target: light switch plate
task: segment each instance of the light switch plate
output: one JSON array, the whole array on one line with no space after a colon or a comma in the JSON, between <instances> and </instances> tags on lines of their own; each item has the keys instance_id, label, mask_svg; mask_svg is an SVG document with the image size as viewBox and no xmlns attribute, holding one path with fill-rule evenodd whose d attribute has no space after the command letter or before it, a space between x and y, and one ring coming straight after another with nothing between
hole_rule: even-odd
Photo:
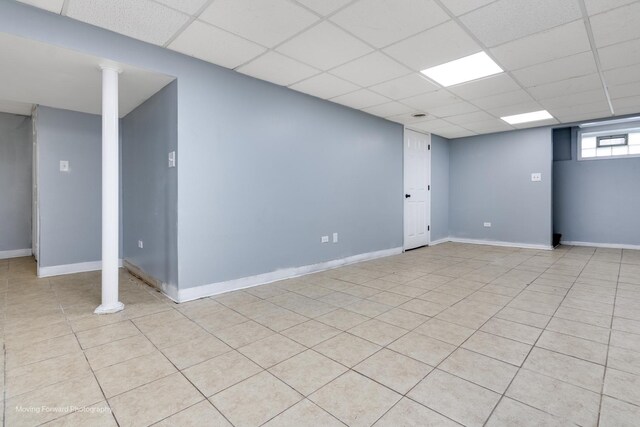
<instances>
[{"instance_id":1,"label":"light switch plate","mask_svg":"<svg viewBox=\"0 0 640 427\"><path fill-rule=\"evenodd\" d=\"M531 181L534 182L538 182L542 181L542 174L540 173L532 173L531 176Z\"/></svg>"},{"instance_id":2,"label":"light switch plate","mask_svg":"<svg viewBox=\"0 0 640 427\"><path fill-rule=\"evenodd\" d=\"M333 243L337 243L338 241L338 233L333 233Z\"/></svg>"},{"instance_id":3,"label":"light switch plate","mask_svg":"<svg viewBox=\"0 0 640 427\"><path fill-rule=\"evenodd\" d=\"M484 222L483 226L487 228L490 228L492 225L492 223L490 222Z\"/></svg>"},{"instance_id":4,"label":"light switch plate","mask_svg":"<svg viewBox=\"0 0 640 427\"><path fill-rule=\"evenodd\" d=\"M322 236L321 239L321 243L328 243L329 241L329 236Z\"/></svg>"},{"instance_id":5,"label":"light switch plate","mask_svg":"<svg viewBox=\"0 0 640 427\"><path fill-rule=\"evenodd\" d=\"M69 172L69 162L64 160L61 160L60 163L60 171L63 172Z\"/></svg>"},{"instance_id":6,"label":"light switch plate","mask_svg":"<svg viewBox=\"0 0 640 427\"><path fill-rule=\"evenodd\" d=\"M168 165L171 169L171 167L176 167L176 153L177 152L173 151L169 153L168 158Z\"/></svg>"}]
</instances>

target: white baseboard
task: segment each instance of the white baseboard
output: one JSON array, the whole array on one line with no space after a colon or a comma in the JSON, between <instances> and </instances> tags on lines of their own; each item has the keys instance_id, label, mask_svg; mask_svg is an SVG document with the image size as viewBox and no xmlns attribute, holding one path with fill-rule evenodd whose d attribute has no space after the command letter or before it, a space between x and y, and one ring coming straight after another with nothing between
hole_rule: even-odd
<instances>
[{"instance_id":1,"label":"white baseboard","mask_svg":"<svg viewBox=\"0 0 640 427\"><path fill-rule=\"evenodd\" d=\"M623 244L611 243L596 243L590 242L568 241L560 241L561 245L574 246L595 247L604 248L623 249L640 250L640 245Z\"/></svg>"},{"instance_id":2,"label":"white baseboard","mask_svg":"<svg viewBox=\"0 0 640 427\"><path fill-rule=\"evenodd\" d=\"M4 251L0 251L0 259L7 259L20 257L31 256L32 254L32 249L30 248L28 249L8 250Z\"/></svg>"},{"instance_id":3,"label":"white baseboard","mask_svg":"<svg viewBox=\"0 0 640 427\"><path fill-rule=\"evenodd\" d=\"M447 238L444 238L436 240L430 242L428 246L435 246L440 244L449 242L451 241L449 237L445 237Z\"/></svg>"},{"instance_id":4,"label":"white baseboard","mask_svg":"<svg viewBox=\"0 0 640 427\"><path fill-rule=\"evenodd\" d=\"M461 243L474 244L495 246L508 247L520 248L527 249L548 250L552 250L554 248L550 245L533 244L523 243L510 242L498 241L493 241L477 239L471 239L452 237L447 238L450 242Z\"/></svg>"},{"instance_id":5,"label":"white baseboard","mask_svg":"<svg viewBox=\"0 0 640 427\"><path fill-rule=\"evenodd\" d=\"M44 267L38 267L38 277L40 278L56 276L76 273L94 271L101 270L102 266L102 261L93 261L91 262L87 262L63 265ZM119 259L119 267L123 267L123 260Z\"/></svg>"},{"instance_id":6,"label":"white baseboard","mask_svg":"<svg viewBox=\"0 0 640 427\"><path fill-rule=\"evenodd\" d=\"M355 263L400 254L404 251L401 247L356 255L341 259L324 262L300 267L287 268L253 276L236 279L228 281L209 284L178 290L175 297L169 294L173 289L164 290L166 295L177 302L184 302L215 295L235 290L243 289L273 282L305 275Z\"/></svg>"}]
</instances>

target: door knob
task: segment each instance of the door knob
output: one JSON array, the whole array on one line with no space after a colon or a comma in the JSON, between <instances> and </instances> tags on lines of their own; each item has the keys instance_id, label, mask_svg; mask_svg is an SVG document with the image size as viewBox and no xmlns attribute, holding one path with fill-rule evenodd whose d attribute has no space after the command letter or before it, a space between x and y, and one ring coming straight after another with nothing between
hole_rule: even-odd
<instances>
[{"instance_id":1,"label":"door knob","mask_svg":"<svg viewBox=\"0 0 640 427\"><path fill-rule=\"evenodd\" d=\"M409 194L405 194L405 198L409 198L412 196Z\"/></svg>"}]
</instances>

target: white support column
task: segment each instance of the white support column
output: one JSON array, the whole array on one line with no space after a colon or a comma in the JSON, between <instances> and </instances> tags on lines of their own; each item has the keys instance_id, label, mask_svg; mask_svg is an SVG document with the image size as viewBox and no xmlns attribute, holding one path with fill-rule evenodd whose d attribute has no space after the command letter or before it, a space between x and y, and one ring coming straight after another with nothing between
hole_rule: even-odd
<instances>
[{"instance_id":1,"label":"white support column","mask_svg":"<svg viewBox=\"0 0 640 427\"><path fill-rule=\"evenodd\" d=\"M94 312L98 314L114 313L123 310L124 306L119 300L118 293L119 277L119 139L118 122L119 118L118 109L118 77L120 70L112 66L102 66L102 222L102 303Z\"/></svg>"}]
</instances>

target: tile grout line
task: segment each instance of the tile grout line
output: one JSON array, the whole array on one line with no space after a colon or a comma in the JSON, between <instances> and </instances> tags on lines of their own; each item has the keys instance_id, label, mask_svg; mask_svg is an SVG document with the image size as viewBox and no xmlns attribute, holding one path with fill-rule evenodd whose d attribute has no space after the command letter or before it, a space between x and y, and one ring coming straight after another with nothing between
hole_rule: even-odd
<instances>
[{"instance_id":1,"label":"tile grout line","mask_svg":"<svg viewBox=\"0 0 640 427\"><path fill-rule=\"evenodd\" d=\"M175 365L173 361L169 359L155 343L147 337L141 329L133 321L132 323L134 326L140 333L143 336L151 343L158 352L165 359L176 369L176 371L133 388L111 397L113 398L117 396L122 395L131 391L142 387L175 374L178 373L187 381L191 384L198 393L208 402L232 425L233 425L226 415L220 411L198 387ZM163 419L155 421L154 424L166 419L202 402L201 400L179 411L169 415ZM197 325L208 333L210 333L199 325ZM229 353L226 352L222 354Z\"/></svg>"},{"instance_id":2,"label":"tile grout line","mask_svg":"<svg viewBox=\"0 0 640 427\"><path fill-rule=\"evenodd\" d=\"M582 268L576 277L571 286L554 311L554 313L550 316L542 332L531 347L527 355L523 360L522 364L518 369L518 370L507 386L489 415L483 424L484 427L486 424L493 414L495 410L505 397L507 392L515 379L522 369L528 370L523 367L537 343L558 310L575 284L576 281L593 257L593 253ZM536 408L528 404L517 399L512 399L527 406L556 417L558 417L540 408ZM564 254L561 258L555 261L545 272L545 273L557 263L561 259L567 254ZM567 382L551 377L549 377L562 382ZM546 376L548 375L540 374Z\"/></svg>"},{"instance_id":3,"label":"tile grout line","mask_svg":"<svg viewBox=\"0 0 640 427\"><path fill-rule=\"evenodd\" d=\"M452 352L440 361L437 365L433 366L433 370L426 375L415 385L404 394L403 397L408 399L443 416L457 423L458 421L454 420L446 415L441 413L438 411L423 404L408 396L409 392L410 393L423 381L434 371L437 370L440 365L450 357L450 355L457 351L458 349L463 348L462 345L472 336L477 332L489 321L494 318L495 314L494 314L475 330L473 334L472 334L455 348ZM496 393L495 391L488 388L484 386L468 380L459 376L455 374L450 373L447 371L441 370L444 372L455 377L490 391ZM387 413L393 409L401 399L400 400L379 417L376 421L377 422L384 417ZM511 298L510 302L514 300L518 296L528 288L524 287L519 293L515 295ZM477 354L505 363L507 363L503 361L486 355L469 350ZM470 296L477 292L481 290L484 286L478 289L468 296ZM464 300L464 299L446 308L448 309L456 305L460 302ZM445 311L446 309L430 318L437 318L436 316L441 313ZM502 275L509 273L508 272L513 270L516 268L512 268L507 272ZM494 407L495 410L500 401L498 401ZM540 277L545 272L541 272L537 277ZM503 307L504 308L506 307L506 303ZM454 325L458 325L455 322ZM530 282L532 283L535 279ZM488 282L485 286L489 284ZM452 323L451 321L447 323ZM461 324L457 326L462 326ZM492 415L490 413L489 417ZM455 278L454 280L459 279ZM446 284L441 285L445 286ZM446 343L450 345L452 344ZM467 327L469 326L464 326ZM515 374L514 377L515 379ZM506 388L505 391L506 393Z\"/></svg>"},{"instance_id":4,"label":"tile grout line","mask_svg":"<svg viewBox=\"0 0 640 427\"><path fill-rule=\"evenodd\" d=\"M555 314L561 307L563 301L568 298L573 298L587 302L592 301L587 298L583 300L582 298L571 295L571 290L575 289L575 285L579 283L580 278L580 274L588 267L591 260L595 259L595 255L593 253L588 259L580 271L576 276L573 276L573 281L571 285L568 289L558 306L554 312L549 318L545 327L541 330L541 334L542 333L547 330L548 325L553 318L555 318ZM495 278L488 282L482 282L483 286L472 291L473 292L454 304L447 305L445 309L439 312L438 314L443 311L454 306L460 302L466 300L471 297L475 294L479 292L483 292L484 288L489 285L498 278L503 276L507 274L512 271L518 270L519 271L530 271L526 269L519 269L518 266L520 266L537 255L532 255L526 259L528 260L521 261L518 265L512 267L510 266L508 270L501 275ZM567 257L566 253L561 256L557 258L550 257L554 259L553 263L548 266L545 270L541 271L531 271L529 272L537 274L536 279L532 279L529 284L532 283L550 270L558 267L558 263L563 259L581 259L579 258L575 258ZM274 330L267 326L263 325L252 318L246 318L243 314L239 312L234 308L230 306L226 306L221 303L219 303L227 309L234 312L238 313L244 317L245 317L247 322L250 321L255 322L264 326L275 333L271 336L278 334L288 339L292 339L281 333L286 330L278 331ZM305 321L297 325L291 327L286 329L290 329L302 324L309 322L311 320L322 323L318 318L324 316L325 314L329 314L338 310L344 309L344 307L340 307L332 306L331 309L328 313L322 314L318 316L310 318L305 317ZM169 306L169 308L173 309L179 312L181 316L183 316L188 319L202 329L203 329L209 334L218 339L216 335L199 325L199 323L180 311L177 308ZM419 296L421 296L428 293L433 291L437 291L438 289L446 287L446 283L459 279L462 279L462 275L458 277L451 277L449 281L441 284L437 287L432 289L424 290L426 291ZM354 336L358 337L359 339L363 339L370 342L369 339L358 336L348 331L358 326L356 325L345 330L328 325L338 330L338 334L345 333ZM358 374L370 379L378 384L380 384L384 387L394 391L396 393L398 393L394 390L372 378L368 377L352 368L347 367L345 373L352 371ZM422 325L427 322L431 319L437 317L437 314L433 316L427 316L428 318L412 329L408 329L408 331L396 339L397 340L418 328ZM476 328L474 333L480 331L483 325L494 318L499 319L496 315L506 307L508 303L503 305L500 304L501 308L498 312L492 316L485 322L480 327ZM364 323L373 319L377 320L395 327L399 327L392 323L388 323L387 321L377 318L385 313L374 316L376 317L371 318L368 316L364 316L369 320L364 320L366 321L361 323ZM482 260L485 265L481 267L477 267L474 271L477 271L486 267L491 267L496 260L492 261L488 259ZM124 319L134 322L135 320L142 319L145 317L163 313L161 310L160 312L148 314L134 318ZM381 348L371 355L367 357L362 361L355 365L354 367L366 360L372 357L383 349L388 349L389 344L381 346ZM287 290L286 293L293 293L297 295L300 295L307 299L315 301L322 302L320 299L307 297L303 295L299 294L294 290L291 291ZM377 295L386 292L396 293L388 289L371 288L377 291L374 295ZM464 264L467 262L473 262L475 258L467 258L466 261L464 260L459 261L451 265L457 265ZM345 281L347 283L354 286L360 286L369 287L365 285L368 282L362 283L357 283ZM516 298L523 292L529 288L526 287L509 299L510 302ZM303 400L308 400L317 407L318 405L307 397L303 395L303 399L295 403L292 407ZM479 386L485 388L485 387L475 383L472 381L467 380L454 374L450 374L455 376L471 383ZM403 304L400 304L400 306L388 306L391 308L386 312L398 309L402 309L399 307ZM301 351L303 352L307 349L310 349L315 352L316 350L300 342L305 349ZM437 274L434 272L425 272L419 277L424 277L433 274ZM550 293L540 292L536 290L531 290L531 292L535 292L539 294L552 295L556 294ZM262 368L260 365L261 371L257 375L265 371L269 371L270 376L275 374L270 373L269 368ZM264 301L274 304L267 300L269 299L259 297L255 296L260 300L255 302ZM134 323L134 325L140 332L144 337L148 339L144 333L139 329L137 324ZM621 266L622 264L618 263L618 280L620 276ZM406 285L406 283L395 283L395 287L402 286ZM362 301L367 301L369 297L364 298L362 297L356 297ZM477 299L475 302L482 304L489 304ZM277 363L281 363L301 353L297 353L297 354L289 357L289 358ZM417 297L410 297L409 301L410 300L414 300L416 299L421 300L421 298ZM340 292L326 287L332 293L336 292ZM153 346L162 353L162 351L152 342ZM616 295L619 284L619 279L616 284ZM284 307L280 307L284 310L289 312L292 311ZM588 312L592 312L590 310L576 309L577 310ZM287 411L290 407L283 411L279 414L275 415L274 418L281 414L283 412ZM560 270L557 274L563 275L564 273ZM56 293L56 298L60 300L60 296ZM186 408L180 411L176 412L176 414L188 409ZM368 280L371 281L378 279L372 278ZM584 338L580 338L585 340L590 341L592 340ZM254 342L261 341L257 340L251 343L247 344L248 346ZM414 261L421 261L417 257ZM343 281L340 277L335 279L338 280ZM532 406L522 403L530 408ZM57 291L57 288L53 288L54 292ZM510 340L513 338L502 337ZM280 380L281 381L288 385L286 381ZM585 282L585 285L591 285L587 282ZM195 388L195 385L187 379ZM575 356L567 355L573 357L581 359ZM558 380L559 381L566 383L566 381ZM510 321L509 319L503 319L506 321ZM514 324L519 322L512 321ZM614 309L615 307L615 298L614 300ZM532 349L535 345L535 342L532 346ZM329 383L335 380L335 378L329 382ZM327 385L326 384L320 387L321 388ZM566 320L573 321L572 319L568 319ZM417 402L419 405L426 406L421 404ZM182 373L182 371L178 369L178 371ZM602 400L602 392L601 394L601 402ZM334 416L330 412L329 415ZM405 329L405 326L400 328ZM496 405L496 408L499 403L499 401ZM237 308L239 306L233 305ZM234 348L235 351L239 351L238 350ZM389 349L389 351L395 351L390 349ZM233 386L239 383L237 383L229 387ZM328 412L321 408L323 411ZM175 415L174 413L169 416ZM404 264L410 264L409 262ZM313 284L309 285L313 287ZM320 286L319 284L314 286ZM251 294L248 291L247 294ZM402 295L401 293L396 295ZM596 324L591 326L597 326ZM490 356L484 356L490 358ZM247 356L242 355L246 358ZM312 392L308 395L313 394ZM445 266L441 268L446 268ZM469 272L465 274L470 274ZM251 304L250 302L246 304ZM414 314L419 314L418 312ZM582 323L581 321L577 323ZM180 345L179 343L175 345ZM530 349L529 353L532 351ZM564 354L563 352L559 354ZM498 358L494 360L499 360ZM394 404L392 408L396 405ZM332 339L328 338L327 340ZM375 343L373 344L380 345ZM334 359L329 358L330 360ZM241 382L247 379L240 381ZM294 387L289 386L290 388ZM536 408L537 410L541 409ZM544 410L543 412L547 413ZM172 364L174 363L170 361ZM202 392L199 394L203 394ZM6 306L6 299L5 304ZM238 352L241 354L243 353ZM431 261L431 259L428 260ZM612 318L613 321L613 315ZM492 333L488 332L490 334ZM77 335L76 338L77 341ZM610 336L609 339L610 342ZM86 359L86 353L85 356ZM94 369L90 367L93 370ZM415 312L410 312L413 313ZM450 323L452 322L447 322ZM109 325L104 325L107 326ZM75 331L74 334L75 336ZM576 337L579 338L581 337ZM438 338L433 338L436 339ZM396 340L392 341L393 342ZM320 344L315 344L318 345ZM91 347L94 348L96 347ZM550 350L553 351L555 350ZM5 362L6 364L6 359ZM339 363L341 362L336 362ZM420 362L423 363L425 362ZM6 376L6 371L5 374ZM543 375L545 374L540 374ZM547 376L549 375L544 375ZM506 389L505 392L506 394ZM494 409L495 411L495 406Z\"/></svg>"},{"instance_id":5,"label":"tile grout line","mask_svg":"<svg viewBox=\"0 0 640 427\"><path fill-rule=\"evenodd\" d=\"M609 332L609 337L608 341L604 367L603 373L602 384L600 390L600 398L598 410L598 424L600 423L602 415L602 407L604 399L605 380L606 380L608 371L609 355L610 350L611 346L611 340L613 333L613 324L615 316L616 310L617 297L620 280L620 275L622 267L622 263L621 263L623 254L621 250L621 259L618 265L618 271L614 298L613 309L611 317Z\"/></svg>"},{"instance_id":6,"label":"tile grout line","mask_svg":"<svg viewBox=\"0 0 640 427\"><path fill-rule=\"evenodd\" d=\"M120 427L120 424L116 418L114 413L104 391L102 386L98 380L94 370L93 369L80 342L77 336L76 331L72 328L71 322L68 318L61 302L60 296L59 296L57 291L54 287L54 293L69 327L78 345L86 363L90 370L95 382L98 386L106 404L109 408L109 412L116 425ZM69 413L55 419L60 419L64 416L70 415L76 411ZM118 280L120 280L119 277L119 272L118 275ZM83 407L87 407L91 405L87 405ZM95 404L100 402L95 402Z\"/></svg>"}]
</instances>

